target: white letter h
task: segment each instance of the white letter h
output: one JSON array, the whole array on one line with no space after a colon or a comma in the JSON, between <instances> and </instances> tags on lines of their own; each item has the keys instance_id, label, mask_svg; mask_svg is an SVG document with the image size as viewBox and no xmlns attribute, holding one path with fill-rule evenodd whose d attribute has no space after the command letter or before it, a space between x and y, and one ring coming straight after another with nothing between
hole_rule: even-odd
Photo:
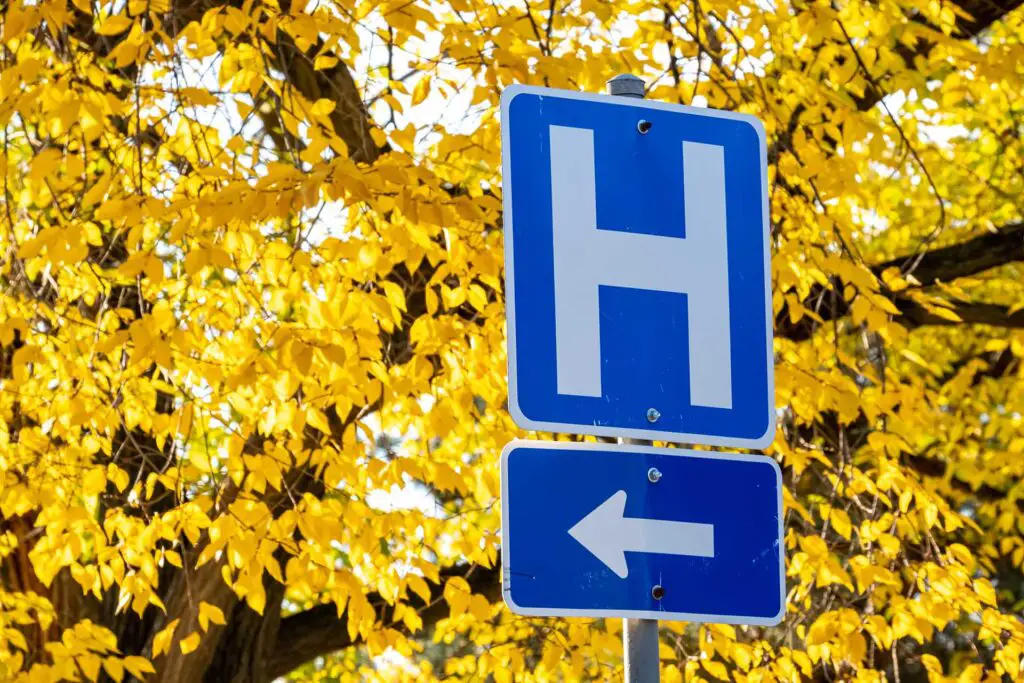
<instances>
[{"instance_id":1,"label":"white letter h","mask_svg":"<svg viewBox=\"0 0 1024 683\"><path fill-rule=\"evenodd\" d=\"M722 408L732 408L731 355L726 227L724 147L687 141L682 142L685 239L602 230L598 230L593 130L551 125L550 134L554 268L557 389L559 394L602 397L600 336L599 285L687 294L689 347L690 396L692 405Z\"/></svg>"}]
</instances>

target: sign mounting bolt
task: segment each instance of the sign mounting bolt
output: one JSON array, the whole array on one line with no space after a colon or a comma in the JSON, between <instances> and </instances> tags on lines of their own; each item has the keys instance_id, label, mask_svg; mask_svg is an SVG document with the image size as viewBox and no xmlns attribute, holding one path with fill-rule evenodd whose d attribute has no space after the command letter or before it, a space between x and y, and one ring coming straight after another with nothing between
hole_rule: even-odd
<instances>
[{"instance_id":1,"label":"sign mounting bolt","mask_svg":"<svg viewBox=\"0 0 1024 683\"><path fill-rule=\"evenodd\" d=\"M653 423L657 422L661 418L661 413L657 409L653 408L648 408L646 415L648 422Z\"/></svg>"},{"instance_id":2,"label":"sign mounting bolt","mask_svg":"<svg viewBox=\"0 0 1024 683\"><path fill-rule=\"evenodd\" d=\"M648 479L651 483L656 483L662 478L662 474L657 468L652 467L648 471L647 475Z\"/></svg>"},{"instance_id":3,"label":"sign mounting bolt","mask_svg":"<svg viewBox=\"0 0 1024 683\"><path fill-rule=\"evenodd\" d=\"M652 587L651 593L652 597L656 600L660 600L664 597L665 593L664 587L659 584Z\"/></svg>"},{"instance_id":4,"label":"sign mounting bolt","mask_svg":"<svg viewBox=\"0 0 1024 683\"><path fill-rule=\"evenodd\" d=\"M643 135L647 134L652 127L653 124L649 121L642 119L637 123L637 129L639 133Z\"/></svg>"}]
</instances>

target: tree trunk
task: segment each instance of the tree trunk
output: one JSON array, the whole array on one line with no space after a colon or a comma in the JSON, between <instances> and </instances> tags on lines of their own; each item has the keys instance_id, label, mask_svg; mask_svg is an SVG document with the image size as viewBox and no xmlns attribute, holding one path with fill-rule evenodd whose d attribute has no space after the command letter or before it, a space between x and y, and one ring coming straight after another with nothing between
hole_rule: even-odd
<instances>
[{"instance_id":1,"label":"tree trunk","mask_svg":"<svg viewBox=\"0 0 1024 683\"><path fill-rule=\"evenodd\" d=\"M267 596L267 608L262 616L239 600L231 612L225 614L227 621L226 629L203 678L203 683L270 683L268 662L276 642L280 623L280 606L284 596L284 586L265 575L263 581Z\"/></svg>"}]
</instances>

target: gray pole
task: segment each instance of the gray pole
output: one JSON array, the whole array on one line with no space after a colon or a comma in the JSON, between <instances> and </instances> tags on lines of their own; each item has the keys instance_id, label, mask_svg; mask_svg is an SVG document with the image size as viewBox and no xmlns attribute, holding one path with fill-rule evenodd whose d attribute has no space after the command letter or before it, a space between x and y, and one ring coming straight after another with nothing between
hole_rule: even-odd
<instances>
[{"instance_id":1,"label":"gray pole","mask_svg":"<svg viewBox=\"0 0 1024 683\"><path fill-rule=\"evenodd\" d=\"M624 666L626 683L658 683L660 679L659 638L658 621L642 619L623 619L623 630ZM630 74L621 74L607 81L608 92L612 95L639 98L645 98L645 84L643 80ZM622 444L651 445L648 441L636 439L622 439Z\"/></svg>"},{"instance_id":2,"label":"gray pole","mask_svg":"<svg viewBox=\"0 0 1024 683\"><path fill-rule=\"evenodd\" d=\"M657 620L637 619L624 619L623 639L625 679L628 683L657 683L660 679L659 656L659 636Z\"/></svg>"}]
</instances>

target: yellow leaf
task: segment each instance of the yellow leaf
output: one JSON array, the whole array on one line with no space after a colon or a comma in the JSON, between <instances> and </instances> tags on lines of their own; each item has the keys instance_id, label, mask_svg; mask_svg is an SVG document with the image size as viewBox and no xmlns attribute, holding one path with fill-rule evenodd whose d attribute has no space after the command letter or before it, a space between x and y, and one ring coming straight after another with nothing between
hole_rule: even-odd
<instances>
[{"instance_id":1,"label":"yellow leaf","mask_svg":"<svg viewBox=\"0 0 1024 683\"><path fill-rule=\"evenodd\" d=\"M990 582L985 579L978 579L974 581L974 588L980 600L986 604L995 607L997 603L995 592Z\"/></svg>"},{"instance_id":2,"label":"yellow leaf","mask_svg":"<svg viewBox=\"0 0 1024 683\"><path fill-rule=\"evenodd\" d=\"M335 102L326 98L320 99L315 102L312 108L312 114L320 116L326 116L333 112L336 106Z\"/></svg>"},{"instance_id":3,"label":"yellow leaf","mask_svg":"<svg viewBox=\"0 0 1024 683\"><path fill-rule=\"evenodd\" d=\"M413 153L415 146L415 138L417 131L415 126L411 123L401 130L393 130L391 134L392 140L407 153Z\"/></svg>"},{"instance_id":4,"label":"yellow leaf","mask_svg":"<svg viewBox=\"0 0 1024 683\"><path fill-rule=\"evenodd\" d=\"M172 640L174 632L179 622L179 619L175 619L166 627L156 634L153 639L153 656L154 658L169 650Z\"/></svg>"},{"instance_id":5,"label":"yellow leaf","mask_svg":"<svg viewBox=\"0 0 1024 683\"><path fill-rule=\"evenodd\" d=\"M111 678L118 683L123 680L124 668L120 658L109 657L103 660L103 668Z\"/></svg>"},{"instance_id":6,"label":"yellow leaf","mask_svg":"<svg viewBox=\"0 0 1024 683\"><path fill-rule=\"evenodd\" d=\"M390 281L383 281L380 284L385 293L386 297L391 304L403 312L407 310L404 292L400 286Z\"/></svg>"},{"instance_id":7,"label":"yellow leaf","mask_svg":"<svg viewBox=\"0 0 1024 683\"><path fill-rule=\"evenodd\" d=\"M96 466L90 469L85 475L82 486L82 494L87 497L97 495L105 489L107 481L106 471L101 467Z\"/></svg>"},{"instance_id":8,"label":"yellow leaf","mask_svg":"<svg viewBox=\"0 0 1024 683\"><path fill-rule=\"evenodd\" d=\"M930 674L940 676L943 674L943 668L941 663L937 657L929 654L925 654L921 656L921 661L926 670Z\"/></svg>"},{"instance_id":9,"label":"yellow leaf","mask_svg":"<svg viewBox=\"0 0 1024 683\"><path fill-rule=\"evenodd\" d=\"M879 536L879 545L884 553L891 556L895 556L900 550L900 543L898 539L890 534L886 533Z\"/></svg>"},{"instance_id":10,"label":"yellow leaf","mask_svg":"<svg viewBox=\"0 0 1024 683\"><path fill-rule=\"evenodd\" d=\"M334 67L339 62L336 56L326 54L317 56L314 61L314 70L322 70Z\"/></svg>"},{"instance_id":11,"label":"yellow leaf","mask_svg":"<svg viewBox=\"0 0 1024 683\"><path fill-rule=\"evenodd\" d=\"M412 98L412 104L417 105L423 102L429 94L431 89L431 79L425 75L417 83L413 91Z\"/></svg>"},{"instance_id":12,"label":"yellow leaf","mask_svg":"<svg viewBox=\"0 0 1024 683\"><path fill-rule=\"evenodd\" d=\"M965 668L955 680L959 683L981 683L984 672L983 665L979 664L971 664ZM986 683L996 680L1002 680L994 676L986 679Z\"/></svg>"},{"instance_id":13,"label":"yellow leaf","mask_svg":"<svg viewBox=\"0 0 1024 683\"><path fill-rule=\"evenodd\" d=\"M845 539L849 540L851 536L852 525L849 516L844 510L838 509L832 509L830 513L829 518L836 532Z\"/></svg>"},{"instance_id":14,"label":"yellow leaf","mask_svg":"<svg viewBox=\"0 0 1024 683\"><path fill-rule=\"evenodd\" d=\"M468 583L460 577L452 577L446 583L444 589L444 595L445 599L450 605L452 617L456 617L464 613L469 605L470 597L470 589Z\"/></svg>"},{"instance_id":15,"label":"yellow leaf","mask_svg":"<svg viewBox=\"0 0 1024 683\"><path fill-rule=\"evenodd\" d=\"M209 624L211 622L217 625L225 625L225 619L222 610L218 607L205 602L201 602L199 608L199 614L198 618L201 627L204 631L208 630Z\"/></svg>"},{"instance_id":16,"label":"yellow leaf","mask_svg":"<svg viewBox=\"0 0 1024 683\"><path fill-rule=\"evenodd\" d=\"M307 423L321 432L325 434L330 434L331 430L329 422L325 414L321 411L313 407L308 407L306 410L306 415Z\"/></svg>"},{"instance_id":17,"label":"yellow leaf","mask_svg":"<svg viewBox=\"0 0 1024 683\"><path fill-rule=\"evenodd\" d=\"M712 676L721 680L729 680L729 676L725 665L720 662L705 659L701 660L702 667Z\"/></svg>"},{"instance_id":18,"label":"yellow leaf","mask_svg":"<svg viewBox=\"0 0 1024 683\"><path fill-rule=\"evenodd\" d=\"M962 322L962 319L959 315L952 311L943 307L936 306L929 308L929 312L941 318L954 322Z\"/></svg>"},{"instance_id":19,"label":"yellow leaf","mask_svg":"<svg viewBox=\"0 0 1024 683\"><path fill-rule=\"evenodd\" d=\"M431 592L427 583L423 578L417 575L409 575L406 580L409 588L427 604L431 603Z\"/></svg>"},{"instance_id":20,"label":"yellow leaf","mask_svg":"<svg viewBox=\"0 0 1024 683\"><path fill-rule=\"evenodd\" d=\"M100 657L93 654L88 654L77 657L77 663L90 681L97 681L100 668L102 663Z\"/></svg>"},{"instance_id":21,"label":"yellow leaf","mask_svg":"<svg viewBox=\"0 0 1024 683\"><path fill-rule=\"evenodd\" d=\"M155 668L149 660L143 657L135 656L128 656L123 661L124 666L136 679L143 680L146 674L155 673Z\"/></svg>"},{"instance_id":22,"label":"yellow leaf","mask_svg":"<svg viewBox=\"0 0 1024 683\"><path fill-rule=\"evenodd\" d=\"M245 596L247 605L261 615L263 614L266 604L266 593L262 585L262 581L257 577L253 590Z\"/></svg>"},{"instance_id":23,"label":"yellow leaf","mask_svg":"<svg viewBox=\"0 0 1024 683\"><path fill-rule=\"evenodd\" d=\"M866 654L867 648L867 643L862 633L855 632L846 637L845 642L845 646L847 653L846 660L858 666L860 666Z\"/></svg>"},{"instance_id":24,"label":"yellow leaf","mask_svg":"<svg viewBox=\"0 0 1024 683\"><path fill-rule=\"evenodd\" d=\"M119 492L123 492L130 481L129 474L112 463L107 466L107 479L113 483Z\"/></svg>"},{"instance_id":25,"label":"yellow leaf","mask_svg":"<svg viewBox=\"0 0 1024 683\"><path fill-rule=\"evenodd\" d=\"M8 629L4 635L13 646L23 651L28 651L28 645L24 635L19 631L12 629ZM4 633L1 630L0 633Z\"/></svg>"},{"instance_id":26,"label":"yellow leaf","mask_svg":"<svg viewBox=\"0 0 1024 683\"><path fill-rule=\"evenodd\" d=\"M210 106L217 105L220 100L206 89L193 87L183 87L178 92L178 96L189 103L196 106Z\"/></svg>"},{"instance_id":27,"label":"yellow leaf","mask_svg":"<svg viewBox=\"0 0 1024 683\"><path fill-rule=\"evenodd\" d=\"M179 647L182 653L186 655L196 650L200 644L201 638L200 634L198 632L194 632L179 642Z\"/></svg>"},{"instance_id":28,"label":"yellow leaf","mask_svg":"<svg viewBox=\"0 0 1024 683\"><path fill-rule=\"evenodd\" d=\"M360 249L358 255L358 260L361 265L367 268L373 268L376 264L379 257L379 250L375 245L369 244L365 244Z\"/></svg>"},{"instance_id":29,"label":"yellow leaf","mask_svg":"<svg viewBox=\"0 0 1024 683\"><path fill-rule=\"evenodd\" d=\"M487 296L483 288L476 284L472 284L468 287L467 298L470 304L479 311L483 312L487 304Z\"/></svg>"},{"instance_id":30,"label":"yellow leaf","mask_svg":"<svg viewBox=\"0 0 1024 683\"><path fill-rule=\"evenodd\" d=\"M480 595L473 595L470 600L469 607L469 611L477 620L484 621L490 616L490 604L484 596Z\"/></svg>"},{"instance_id":31,"label":"yellow leaf","mask_svg":"<svg viewBox=\"0 0 1024 683\"><path fill-rule=\"evenodd\" d=\"M116 35L124 32L133 24L130 18L120 15L115 15L105 18L96 29L96 33L100 35Z\"/></svg>"}]
</instances>

